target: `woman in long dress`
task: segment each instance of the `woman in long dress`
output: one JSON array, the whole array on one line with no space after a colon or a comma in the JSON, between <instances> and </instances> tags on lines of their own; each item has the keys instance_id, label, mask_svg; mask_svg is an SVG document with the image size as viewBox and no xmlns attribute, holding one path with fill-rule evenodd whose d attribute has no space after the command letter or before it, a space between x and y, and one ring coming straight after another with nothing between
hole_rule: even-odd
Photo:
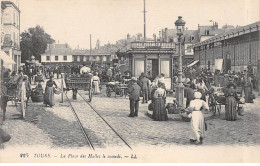
<instances>
[{"instance_id":1,"label":"woman in long dress","mask_svg":"<svg viewBox=\"0 0 260 166\"><path fill-rule=\"evenodd\" d=\"M167 112L165 107L166 93L165 89L163 89L163 86L164 84L160 82L158 83L158 87L157 89L154 93L154 102L153 115L153 119L156 121L164 121L168 120Z\"/></svg>"},{"instance_id":2,"label":"woman in long dress","mask_svg":"<svg viewBox=\"0 0 260 166\"><path fill-rule=\"evenodd\" d=\"M94 87L94 94L100 94L100 87L99 89L100 80L98 76L98 75L97 71L95 74L91 79L91 85L95 86Z\"/></svg>"},{"instance_id":3,"label":"woman in long dress","mask_svg":"<svg viewBox=\"0 0 260 166\"><path fill-rule=\"evenodd\" d=\"M227 97L226 99L225 112L226 110L225 115L225 117L227 121L235 121L237 118L237 102L238 98L235 88L236 87L234 83L230 83L228 86L228 88L225 96Z\"/></svg>"},{"instance_id":4,"label":"woman in long dress","mask_svg":"<svg viewBox=\"0 0 260 166\"><path fill-rule=\"evenodd\" d=\"M53 82L53 77L51 74L50 78L51 79L47 81L45 89L44 102L45 106L50 105L48 106L52 106L51 107L55 105L54 96L54 90L53 86L55 86L57 89L57 84L56 84L54 80Z\"/></svg>"},{"instance_id":5,"label":"woman in long dress","mask_svg":"<svg viewBox=\"0 0 260 166\"><path fill-rule=\"evenodd\" d=\"M206 134L205 129L205 122L204 117L202 111L209 110L208 104L205 101L201 100L202 94L199 92L194 92L194 95L195 99L190 102L190 107L189 105L188 109L191 113L191 126L193 133L192 137L193 137L190 141L196 144L202 144L203 138L204 138Z\"/></svg>"},{"instance_id":6,"label":"woman in long dress","mask_svg":"<svg viewBox=\"0 0 260 166\"><path fill-rule=\"evenodd\" d=\"M28 76L26 75L24 75L23 81L24 81L26 93L26 99L27 97L26 102L26 109L28 106L28 102L31 95L31 85L28 79Z\"/></svg>"}]
</instances>

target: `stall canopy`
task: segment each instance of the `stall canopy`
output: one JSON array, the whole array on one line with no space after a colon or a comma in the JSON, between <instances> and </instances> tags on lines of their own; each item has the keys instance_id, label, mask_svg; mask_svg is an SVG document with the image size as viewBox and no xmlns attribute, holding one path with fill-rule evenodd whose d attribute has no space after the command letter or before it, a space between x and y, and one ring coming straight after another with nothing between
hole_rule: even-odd
<instances>
[{"instance_id":1,"label":"stall canopy","mask_svg":"<svg viewBox=\"0 0 260 166\"><path fill-rule=\"evenodd\" d=\"M12 58L3 51L0 51L0 59L2 59L4 63L2 64L6 67L10 65L15 64L16 64L14 60L12 60Z\"/></svg>"},{"instance_id":2,"label":"stall canopy","mask_svg":"<svg viewBox=\"0 0 260 166\"><path fill-rule=\"evenodd\" d=\"M222 71L223 61L223 59L215 59L215 70L219 70Z\"/></svg>"},{"instance_id":3,"label":"stall canopy","mask_svg":"<svg viewBox=\"0 0 260 166\"><path fill-rule=\"evenodd\" d=\"M194 61L188 65L187 66L187 67L191 67L195 65L200 61L198 60L196 60Z\"/></svg>"}]
</instances>

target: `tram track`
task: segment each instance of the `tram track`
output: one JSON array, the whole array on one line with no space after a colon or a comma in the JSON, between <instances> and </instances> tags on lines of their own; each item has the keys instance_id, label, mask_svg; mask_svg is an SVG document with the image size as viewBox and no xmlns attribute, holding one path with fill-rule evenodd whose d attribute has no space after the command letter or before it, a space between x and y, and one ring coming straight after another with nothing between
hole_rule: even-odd
<instances>
[{"instance_id":1,"label":"tram track","mask_svg":"<svg viewBox=\"0 0 260 166\"><path fill-rule=\"evenodd\" d=\"M100 115L90 103L90 102L85 99L82 95L83 94L78 93L81 97L91 108L103 121L107 124L107 127L108 125L110 129L121 139L128 148L132 150L131 146L123 139L121 135L117 132L116 131L104 118Z\"/></svg>"},{"instance_id":2,"label":"tram track","mask_svg":"<svg viewBox=\"0 0 260 166\"><path fill-rule=\"evenodd\" d=\"M81 97L76 100L71 100L67 95L67 93L64 93L67 99L71 109L79 125L88 145L89 145L92 150L94 150L97 148L103 148L117 146L123 147L128 146L126 147L132 150L131 146L126 142L122 136L118 133L116 131L95 109L83 96L80 92L76 93Z\"/></svg>"},{"instance_id":3,"label":"tram track","mask_svg":"<svg viewBox=\"0 0 260 166\"><path fill-rule=\"evenodd\" d=\"M86 140L88 144L92 150L96 150L95 149L91 141L90 140L90 139L81 122L76 112L69 99L66 93L65 94L65 95L70 105L70 107L76 119L76 121L77 121L84 136L84 137Z\"/></svg>"}]
</instances>

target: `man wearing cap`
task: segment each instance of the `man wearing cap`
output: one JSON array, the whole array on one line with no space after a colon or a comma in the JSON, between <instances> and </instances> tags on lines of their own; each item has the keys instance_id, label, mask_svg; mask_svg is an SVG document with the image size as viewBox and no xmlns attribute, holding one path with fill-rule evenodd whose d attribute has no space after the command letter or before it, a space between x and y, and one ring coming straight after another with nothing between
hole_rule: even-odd
<instances>
[{"instance_id":1,"label":"man wearing cap","mask_svg":"<svg viewBox=\"0 0 260 166\"><path fill-rule=\"evenodd\" d=\"M133 84L130 86L129 91L130 108L130 112L129 117L131 117L138 116L139 102L140 95L141 89L139 85L137 83L137 78L133 77L132 80Z\"/></svg>"}]
</instances>

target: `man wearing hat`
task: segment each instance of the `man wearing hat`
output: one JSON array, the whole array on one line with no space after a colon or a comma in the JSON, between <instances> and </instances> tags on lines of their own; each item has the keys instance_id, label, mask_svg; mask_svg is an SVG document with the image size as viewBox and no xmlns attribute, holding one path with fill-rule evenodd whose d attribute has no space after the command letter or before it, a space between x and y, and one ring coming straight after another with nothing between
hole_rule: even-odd
<instances>
[{"instance_id":1,"label":"man wearing hat","mask_svg":"<svg viewBox=\"0 0 260 166\"><path fill-rule=\"evenodd\" d=\"M130 96L129 94L130 106L130 112L129 117L131 117L138 116L139 102L140 98L141 88L137 83L137 78L133 77L132 80L133 83L132 84L129 89L129 92Z\"/></svg>"},{"instance_id":2,"label":"man wearing hat","mask_svg":"<svg viewBox=\"0 0 260 166\"><path fill-rule=\"evenodd\" d=\"M144 73L142 80L141 78L140 83L142 91L143 99L142 103L146 102L147 104L148 102L148 91L149 89L148 88L150 84L150 82L146 75Z\"/></svg>"}]
</instances>

